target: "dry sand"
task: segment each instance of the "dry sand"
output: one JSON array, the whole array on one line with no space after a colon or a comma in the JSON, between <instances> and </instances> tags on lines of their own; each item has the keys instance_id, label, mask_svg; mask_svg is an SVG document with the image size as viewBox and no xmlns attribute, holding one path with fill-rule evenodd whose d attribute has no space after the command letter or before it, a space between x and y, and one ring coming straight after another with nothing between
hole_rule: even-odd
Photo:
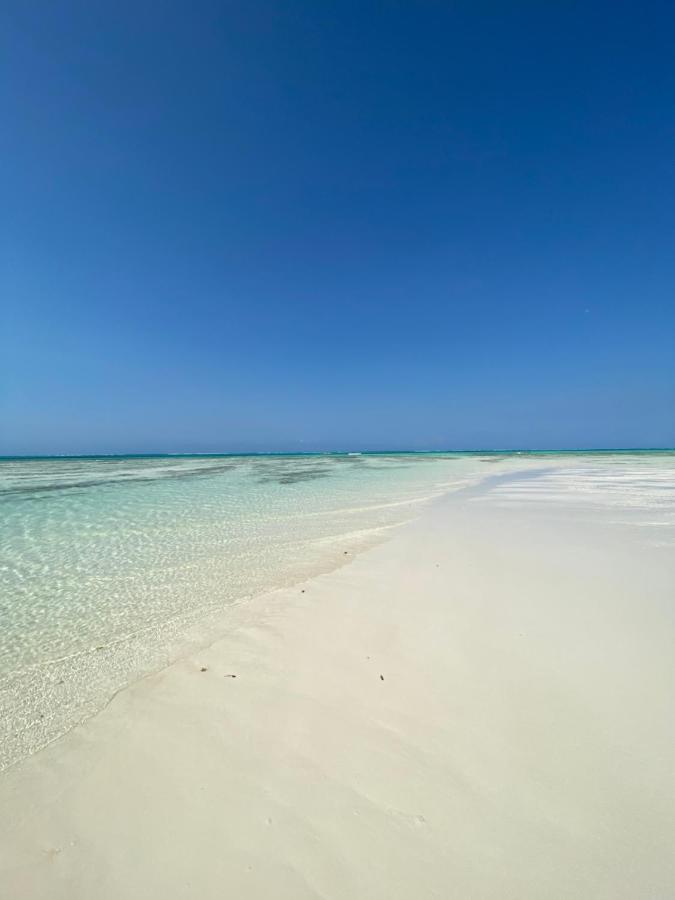
<instances>
[{"instance_id":1,"label":"dry sand","mask_svg":"<svg viewBox=\"0 0 675 900\"><path fill-rule=\"evenodd\" d=\"M420 900L424 898L567 898L653 900L675 897L675 666L673 650L675 575L672 552L645 541L641 531L568 504L507 503L489 491L472 490L438 501L417 521L337 571L262 597L229 613L226 638L119 694L101 714L0 777L0 897L104 900L198 898L364 898Z\"/></svg>"}]
</instances>

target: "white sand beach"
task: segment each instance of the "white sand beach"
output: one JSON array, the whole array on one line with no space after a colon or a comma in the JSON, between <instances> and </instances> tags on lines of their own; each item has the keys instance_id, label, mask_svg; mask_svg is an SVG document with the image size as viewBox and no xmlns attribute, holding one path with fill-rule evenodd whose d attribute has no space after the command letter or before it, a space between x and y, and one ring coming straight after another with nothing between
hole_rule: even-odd
<instances>
[{"instance_id":1,"label":"white sand beach","mask_svg":"<svg viewBox=\"0 0 675 900\"><path fill-rule=\"evenodd\" d=\"M0 896L9 900L117 900L246 898L416 900L435 898L666 900L675 896L675 653L675 567L672 523L626 492L624 477L605 482L561 464L548 473L530 471L438 499L414 522L336 570L230 610L220 638L207 648L120 692L101 713L0 776Z\"/></svg>"}]
</instances>

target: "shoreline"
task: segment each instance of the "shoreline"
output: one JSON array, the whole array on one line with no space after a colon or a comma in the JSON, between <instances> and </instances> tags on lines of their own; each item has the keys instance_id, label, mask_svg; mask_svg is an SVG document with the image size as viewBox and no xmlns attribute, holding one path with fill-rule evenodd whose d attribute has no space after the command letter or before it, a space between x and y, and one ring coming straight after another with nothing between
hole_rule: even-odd
<instances>
[{"instance_id":1,"label":"shoreline","mask_svg":"<svg viewBox=\"0 0 675 900\"><path fill-rule=\"evenodd\" d=\"M483 485L434 499L417 519L343 566L294 586L267 593L228 611L229 631L208 646L122 690L93 718L0 775L0 892L19 897L223 897L429 897L454 895L479 898L604 897L666 896L675 879L667 838L675 826L675 784L667 754L675 733L675 665L671 659L673 564L665 549L646 544L638 525L612 526L614 511L588 517L581 503L513 502L493 485Z\"/></svg>"},{"instance_id":2,"label":"shoreline","mask_svg":"<svg viewBox=\"0 0 675 900\"><path fill-rule=\"evenodd\" d=\"M482 476L481 465L440 462L398 473L377 459L367 463L328 463L293 466L266 459L225 469L205 463L171 466L169 472L155 460L128 467L126 462L110 467L30 466L0 473L6 564L0 572L0 593L10 601L2 609L3 632L0 636L0 772L52 742L101 710L116 692L210 642L229 627L228 610L261 594L341 566L345 547L352 554L387 538L390 529L415 516L428 499ZM55 532L49 524L65 516L68 526ZM26 504L23 499L36 493L37 502ZM316 475L329 475L315 486Z\"/></svg>"}]
</instances>

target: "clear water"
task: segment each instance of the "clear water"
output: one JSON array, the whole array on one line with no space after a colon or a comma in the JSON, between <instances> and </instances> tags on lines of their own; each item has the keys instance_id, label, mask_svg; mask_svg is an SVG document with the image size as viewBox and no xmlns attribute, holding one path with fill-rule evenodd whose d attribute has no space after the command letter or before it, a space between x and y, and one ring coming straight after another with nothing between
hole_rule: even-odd
<instances>
[{"instance_id":1,"label":"clear water","mask_svg":"<svg viewBox=\"0 0 675 900\"><path fill-rule=\"evenodd\" d=\"M451 487L470 482L483 462L451 455L328 455L285 457L192 457L0 460L0 768L32 752L102 707L116 691L213 635L208 623L222 620L227 607L261 591L292 582L342 563L345 550L353 553L415 514L421 503Z\"/></svg>"}]
</instances>

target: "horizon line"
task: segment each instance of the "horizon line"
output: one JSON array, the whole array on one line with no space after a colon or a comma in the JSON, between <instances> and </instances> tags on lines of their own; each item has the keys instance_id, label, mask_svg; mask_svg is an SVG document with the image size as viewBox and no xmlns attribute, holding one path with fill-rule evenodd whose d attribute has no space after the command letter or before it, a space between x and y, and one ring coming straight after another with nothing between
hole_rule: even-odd
<instances>
[{"instance_id":1,"label":"horizon line","mask_svg":"<svg viewBox=\"0 0 675 900\"><path fill-rule=\"evenodd\" d=\"M82 453L34 453L0 454L0 461L51 459L156 458L226 457L338 455L427 454L441 453L460 454L558 453L596 453L675 452L675 447L584 447L562 448L539 447L489 448L453 448L417 449L403 448L381 449L344 449L257 451L146 451Z\"/></svg>"}]
</instances>

